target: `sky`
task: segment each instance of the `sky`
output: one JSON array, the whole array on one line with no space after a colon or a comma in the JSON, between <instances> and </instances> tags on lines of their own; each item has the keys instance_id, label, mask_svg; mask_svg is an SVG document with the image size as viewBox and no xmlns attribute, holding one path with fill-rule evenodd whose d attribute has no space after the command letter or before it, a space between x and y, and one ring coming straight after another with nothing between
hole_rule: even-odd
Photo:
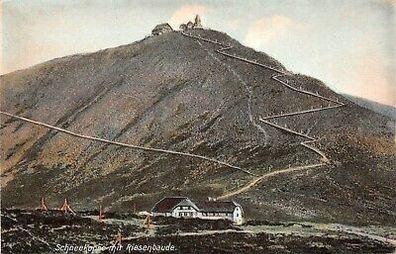
<instances>
[{"instance_id":1,"label":"sky","mask_svg":"<svg viewBox=\"0 0 396 254\"><path fill-rule=\"evenodd\" d=\"M1 60L0 74L4 74L31 66L54 58L79 53L91 52L106 48L131 43L148 35L156 24L168 22L176 29L180 23L193 19L196 13L200 15L204 27L225 32L245 45L273 56L293 72L305 74L320 79L335 91L365 98L396 107L396 0L198 0L194 1L182 0L6 0L0 0L1 44L0 56Z\"/></svg>"}]
</instances>

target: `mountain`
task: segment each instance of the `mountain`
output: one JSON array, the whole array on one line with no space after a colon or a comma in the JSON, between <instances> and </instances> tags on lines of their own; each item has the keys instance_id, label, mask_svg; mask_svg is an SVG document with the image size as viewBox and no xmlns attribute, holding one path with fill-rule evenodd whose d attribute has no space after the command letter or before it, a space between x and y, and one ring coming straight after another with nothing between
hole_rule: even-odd
<instances>
[{"instance_id":1,"label":"mountain","mask_svg":"<svg viewBox=\"0 0 396 254\"><path fill-rule=\"evenodd\" d=\"M66 197L76 210L92 209L101 204L109 210L131 211L135 205L137 210L149 210L155 202L168 195L188 196L194 199L217 197L234 200L242 204L247 218L340 222L352 224L395 224L395 166L394 121L388 118L350 102L318 80L287 71L283 65L266 54L244 46L224 33L211 30L191 30L184 33L172 32L146 38L134 43L87 54L76 55L55 59L30 68L1 76L2 114L1 130L2 174L2 207L38 207L41 197L45 196L50 207L59 206ZM54 130L55 125L66 133ZM149 147L157 150L143 150Z\"/></svg>"},{"instance_id":2,"label":"mountain","mask_svg":"<svg viewBox=\"0 0 396 254\"><path fill-rule=\"evenodd\" d=\"M360 106L389 117L393 119L394 120L396 120L396 108L392 106L383 104L373 101L363 98L355 96L344 94L343 95L343 96Z\"/></svg>"}]
</instances>

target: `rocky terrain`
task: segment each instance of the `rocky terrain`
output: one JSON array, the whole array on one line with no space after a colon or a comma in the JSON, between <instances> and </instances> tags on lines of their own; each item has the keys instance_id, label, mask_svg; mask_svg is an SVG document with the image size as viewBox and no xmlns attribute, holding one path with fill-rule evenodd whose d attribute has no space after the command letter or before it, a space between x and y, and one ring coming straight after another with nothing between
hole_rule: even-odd
<instances>
[{"instance_id":1,"label":"rocky terrain","mask_svg":"<svg viewBox=\"0 0 396 254\"><path fill-rule=\"evenodd\" d=\"M175 32L149 37L134 43L93 53L65 57L1 76L1 111L35 120L85 135L141 146L195 154L227 163L233 167L193 157L134 149L77 137L1 114L1 160L2 208L37 208L41 197L45 196L50 207L58 207L66 196L76 210L97 208L99 204L114 211L150 210L154 203L166 195L182 195L197 199L220 196L242 188L261 176L265 176L241 192L230 197L243 205L246 218L342 223L357 225L377 224L394 226L396 221L396 189L394 128L396 123L391 119L359 106L332 91L319 80L287 71L279 62L264 53L245 47L224 33L211 30L195 30L192 35L234 46L225 52L251 59L285 73L280 79L296 88L317 93L338 103L340 107L274 119L272 123L308 134L316 140L309 144L330 159L324 163L318 153L301 145L305 138L260 122L261 117L332 106L333 102L310 95L294 91L273 78L276 71L220 54L217 50L223 46ZM300 166L322 164L324 165L298 170L281 171ZM266 177L267 173L282 172Z\"/></svg>"},{"instance_id":2,"label":"rocky terrain","mask_svg":"<svg viewBox=\"0 0 396 254\"><path fill-rule=\"evenodd\" d=\"M252 221L242 226L234 226L230 222L221 220L209 221L198 219L174 219L158 218L148 227L143 225L143 220L130 215L123 219L115 219L127 216L123 214L106 214L106 218L101 222L97 222L97 214L89 216L85 213L81 216L66 215L58 211L49 211L45 212L30 210L2 210L2 240L2 253L146 253L150 251L133 251L132 247L140 248L145 245L153 248L173 246L173 251L164 251L166 253L304 253L308 254L325 253L392 253L395 249L395 243L390 241L388 237L394 237L396 232L389 228L371 228L375 235L368 234L348 227L344 228L339 225L334 225L295 223L277 223L265 221ZM153 249L151 253L164 253ZM82 248L81 250L71 248ZM121 238L121 242L116 241Z\"/></svg>"}]
</instances>

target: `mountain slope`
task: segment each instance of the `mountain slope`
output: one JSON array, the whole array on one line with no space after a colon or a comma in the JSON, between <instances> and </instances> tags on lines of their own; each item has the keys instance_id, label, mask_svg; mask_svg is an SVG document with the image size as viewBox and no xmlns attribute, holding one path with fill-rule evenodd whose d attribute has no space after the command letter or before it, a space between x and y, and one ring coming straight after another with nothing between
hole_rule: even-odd
<instances>
[{"instance_id":1,"label":"mountain slope","mask_svg":"<svg viewBox=\"0 0 396 254\"><path fill-rule=\"evenodd\" d=\"M242 188L264 174L302 165L323 164L323 159L314 149L318 150L329 156L330 162L318 167L273 176L232 197L244 205L247 216L260 218L270 215L276 218L339 221L351 223L394 223L394 179L395 147L393 141L394 121L349 102L317 80L288 72L280 63L267 55L245 47L225 34L210 30L198 30L189 36L174 32L144 39L138 42L89 54L72 56L53 60L28 69L1 76L2 111L29 118L78 133L124 143L201 155L237 166L254 174L208 161L190 157L143 151L75 137L13 118L2 116L2 206L35 207L41 196L45 196L51 205L57 205L64 197L68 197L76 209L94 208L100 203L111 209L131 209L134 203L138 209L150 209L154 202L166 195L188 195L195 199L222 195ZM335 106L343 106L321 111L271 119L271 123L281 126L287 125L287 129L306 132L315 139L310 150L300 144L305 138L264 123L259 118L292 112ZM335 101L339 104L291 89L287 85L315 93ZM235 54L271 67L266 68L231 56ZM285 85L273 78L277 71L285 74L279 78ZM339 212L348 204L347 215ZM227 44L234 47L222 51Z\"/></svg>"},{"instance_id":2,"label":"mountain slope","mask_svg":"<svg viewBox=\"0 0 396 254\"><path fill-rule=\"evenodd\" d=\"M389 117L393 119L394 120L396 120L396 108L392 106L383 104L373 101L363 98L355 96L344 94L343 95L343 96L360 106Z\"/></svg>"}]
</instances>

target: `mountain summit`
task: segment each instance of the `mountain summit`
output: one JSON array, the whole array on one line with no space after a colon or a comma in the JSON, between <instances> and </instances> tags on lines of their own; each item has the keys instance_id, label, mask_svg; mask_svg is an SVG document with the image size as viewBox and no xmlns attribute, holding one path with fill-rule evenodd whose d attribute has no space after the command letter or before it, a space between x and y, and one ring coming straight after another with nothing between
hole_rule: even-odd
<instances>
[{"instance_id":1,"label":"mountain summit","mask_svg":"<svg viewBox=\"0 0 396 254\"><path fill-rule=\"evenodd\" d=\"M340 222L353 224L372 223L388 224L396 219L394 197L395 171L394 122L390 119L358 106L331 90L318 80L288 71L282 64L266 54L244 46L224 33L211 30L187 29L183 31L162 32L131 44L87 54L75 55L52 60L30 68L1 76L2 112L2 207L37 207L44 195L49 206L57 204L67 198L76 210L95 208L100 204L112 210L149 210L155 202L165 196L180 195L201 199L209 196L224 199L234 199L243 205L247 217Z\"/></svg>"}]
</instances>

